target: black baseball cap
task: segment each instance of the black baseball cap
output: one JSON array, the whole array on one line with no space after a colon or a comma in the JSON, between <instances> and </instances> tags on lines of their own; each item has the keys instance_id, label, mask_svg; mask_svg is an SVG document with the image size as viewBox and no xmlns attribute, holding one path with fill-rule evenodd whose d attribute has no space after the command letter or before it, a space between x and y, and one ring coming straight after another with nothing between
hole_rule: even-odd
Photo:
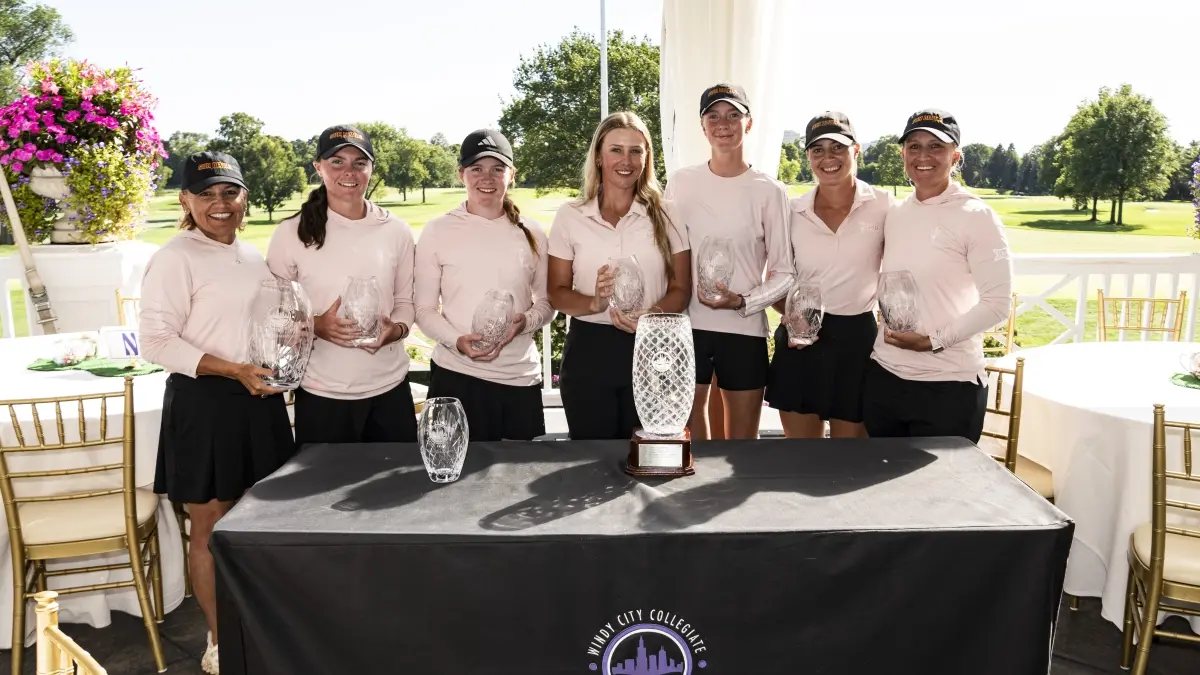
<instances>
[{"instance_id":1,"label":"black baseball cap","mask_svg":"<svg viewBox=\"0 0 1200 675\"><path fill-rule=\"evenodd\" d=\"M483 157L494 157L510 167L514 167L514 155L512 147L509 141L500 131L493 129L480 129L470 133L461 143L460 150L459 167L464 168L473 164Z\"/></svg>"},{"instance_id":2,"label":"black baseball cap","mask_svg":"<svg viewBox=\"0 0 1200 675\"><path fill-rule=\"evenodd\" d=\"M899 138L899 142L903 143L907 136L913 132L919 130L930 132L944 142L959 145L961 136L960 129L956 119L951 113L938 109L929 108L916 112L910 116L903 132Z\"/></svg>"},{"instance_id":3,"label":"black baseball cap","mask_svg":"<svg viewBox=\"0 0 1200 675\"><path fill-rule=\"evenodd\" d=\"M243 189L247 189L239 164L232 156L221 152L207 151L194 154L188 157L184 164L183 171L182 188L194 194L198 194L211 185L222 183L229 183L237 185Z\"/></svg>"},{"instance_id":4,"label":"black baseball cap","mask_svg":"<svg viewBox=\"0 0 1200 675\"><path fill-rule=\"evenodd\" d=\"M706 89L703 93L700 100L700 114L702 115L714 104L721 101L728 102L744 114L750 114L750 105L744 88L735 84L719 83Z\"/></svg>"},{"instance_id":5,"label":"black baseball cap","mask_svg":"<svg viewBox=\"0 0 1200 675\"><path fill-rule=\"evenodd\" d=\"M849 147L857 143L853 126L847 116L840 112L828 111L811 119L807 124L805 134L806 150L821 139L830 139Z\"/></svg>"},{"instance_id":6,"label":"black baseball cap","mask_svg":"<svg viewBox=\"0 0 1200 675\"><path fill-rule=\"evenodd\" d=\"M317 151L319 159L327 159L343 147L350 146L358 148L373 162L375 161L372 144L368 136L359 129L350 125L335 125L324 130L319 137Z\"/></svg>"}]
</instances>

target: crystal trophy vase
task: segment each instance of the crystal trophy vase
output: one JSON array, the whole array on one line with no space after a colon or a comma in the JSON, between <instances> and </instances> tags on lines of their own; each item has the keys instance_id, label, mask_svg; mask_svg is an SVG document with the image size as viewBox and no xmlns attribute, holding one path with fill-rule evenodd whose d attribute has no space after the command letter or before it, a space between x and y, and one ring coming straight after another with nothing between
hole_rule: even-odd
<instances>
[{"instance_id":1,"label":"crystal trophy vase","mask_svg":"<svg viewBox=\"0 0 1200 675\"><path fill-rule=\"evenodd\" d=\"M642 270L635 256L610 258L608 262L614 277L611 304L619 311L627 315L642 309L644 305L645 282Z\"/></svg>"},{"instance_id":2,"label":"crystal trophy vase","mask_svg":"<svg viewBox=\"0 0 1200 675\"><path fill-rule=\"evenodd\" d=\"M457 398L447 397L437 397L426 400L418 422L418 438L419 450L429 478L434 483L449 483L459 479L466 456L469 440L469 426L465 411Z\"/></svg>"},{"instance_id":3,"label":"crystal trophy vase","mask_svg":"<svg viewBox=\"0 0 1200 675\"><path fill-rule=\"evenodd\" d=\"M719 299L721 295L718 284L728 288L734 271L732 248L732 242L731 238L715 237L705 237L701 245L697 265L699 290L705 298L711 301Z\"/></svg>"},{"instance_id":4,"label":"crystal trophy vase","mask_svg":"<svg viewBox=\"0 0 1200 675\"><path fill-rule=\"evenodd\" d=\"M262 378L266 385L283 390L295 390L302 381L312 350L314 338L314 317L309 299L298 282L277 279L261 282L252 301L249 331L250 340L249 359L255 365L271 370L271 375Z\"/></svg>"},{"instance_id":5,"label":"crystal trophy vase","mask_svg":"<svg viewBox=\"0 0 1200 675\"><path fill-rule=\"evenodd\" d=\"M694 470L690 449L690 433L686 425L691 413L696 384L695 377L696 368L691 322L684 314L646 314L639 319L636 330L633 361L633 391L635 405L642 427L634 433L626 472L636 476L668 477L693 474Z\"/></svg>"},{"instance_id":6,"label":"crystal trophy vase","mask_svg":"<svg viewBox=\"0 0 1200 675\"><path fill-rule=\"evenodd\" d=\"M918 317L916 281L908 270L901 270L881 273L878 287L877 299L885 328L894 332L914 332L917 328Z\"/></svg>"},{"instance_id":7,"label":"crystal trophy vase","mask_svg":"<svg viewBox=\"0 0 1200 675\"><path fill-rule=\"evenodd\" d=\"M472 332L481 336L481 340L474 342L471 347L479 351L490 351L503 341L511 327L514 302L514 296L507 291L493 289L487 293L477 306L473 315L472 326Z\"/></svg>"}]
</instances>

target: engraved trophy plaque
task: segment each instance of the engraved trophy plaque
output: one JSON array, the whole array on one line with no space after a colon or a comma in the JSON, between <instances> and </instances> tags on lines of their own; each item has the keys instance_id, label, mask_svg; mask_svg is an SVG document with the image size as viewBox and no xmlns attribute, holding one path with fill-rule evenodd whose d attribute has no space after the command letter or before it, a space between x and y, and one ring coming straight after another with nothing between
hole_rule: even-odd
<instances>
[{"instance_id":1,"label":"engraved trophy plaque","mask_svg":"<svg viewBox=\"0 0 1200 675\"><path fill-rule=\"evenodd\" d=\"M644 314L638 322L635 338L633 365L633 390L636 409L643 427L634 432L625 472L636 477L669 478L694 474L690 432L687 427L695 392L695 362L691 322L685 314Z\"/></svg>"}]
</instances>

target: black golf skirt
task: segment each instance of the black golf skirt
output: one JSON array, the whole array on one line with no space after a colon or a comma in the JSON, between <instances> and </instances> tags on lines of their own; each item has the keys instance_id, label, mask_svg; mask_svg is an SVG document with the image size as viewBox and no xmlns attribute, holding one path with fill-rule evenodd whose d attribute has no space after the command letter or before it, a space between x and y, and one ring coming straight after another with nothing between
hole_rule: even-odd
<instances>
[{"instance_id":1,"label":"black golf skirt","mask_svg":"<svg viewBox=\"0 0 1200 675\"><path fill-rule=\"evenodd\" d=\"M545 434L545 421L541 388L539 384L524 386L506 385L467 375L438 366L436 362L431 362L430 384L426 398L450 397L458 399L466 414L469 427L469 440L475 441L530 440Z\"/></svg>"},{"instance_id":2,"label":"black golf skirt","mask_svg":"<svg viewBox=\"0 0 1200 675\"><path fill-rule=\"evenodd\" d=\"M167 379L162 412L154 490L177 503L203 504L213 500L232 501L241 497L246 490L278 469L292 457L296 449L283 394L263 398L250 394L239 381L224 377L203 375L196 378L174 373Z\"/></svg>"},{"instance_id":3,"label":"black golf skirt","mask_svg":"<svg viewBox=\"0 0 1200 675\"><path fill-rule=\"evenodd\" d=\"M857 315L843 315L825 314L818 338L812 345L798 349L788 347L788 333L782 323L775 332L775 346L765 398L769 406L781 411L817 415L823 420L863 421L863 392L866 375L878 329L874 313L869 312Z\"/></svg>"}]
</instances>

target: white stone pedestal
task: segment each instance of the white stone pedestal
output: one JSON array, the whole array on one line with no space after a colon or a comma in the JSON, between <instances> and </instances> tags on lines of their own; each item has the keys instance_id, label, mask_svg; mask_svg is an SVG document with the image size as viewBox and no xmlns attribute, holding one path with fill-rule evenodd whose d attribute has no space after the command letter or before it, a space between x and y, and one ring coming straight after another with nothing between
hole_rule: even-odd
<instances>
[{"instance_id":1,"label":"white stone pedestal","mask_svg":"<svg viewBox=\"0 0 1200 675\"><path fill-rule=\"evenodd\" d=\"M97 245L39 245L33 247L35 264L47 290L59 333L99 330L102 326L118 326L117 292L128 298L140 297L140 286L146 265L158 246L140 241L124 241ZM27 282L22 278L29 319L32 324L31 336L44 334L28 295Z\"/></svg>"}]
</instances>

